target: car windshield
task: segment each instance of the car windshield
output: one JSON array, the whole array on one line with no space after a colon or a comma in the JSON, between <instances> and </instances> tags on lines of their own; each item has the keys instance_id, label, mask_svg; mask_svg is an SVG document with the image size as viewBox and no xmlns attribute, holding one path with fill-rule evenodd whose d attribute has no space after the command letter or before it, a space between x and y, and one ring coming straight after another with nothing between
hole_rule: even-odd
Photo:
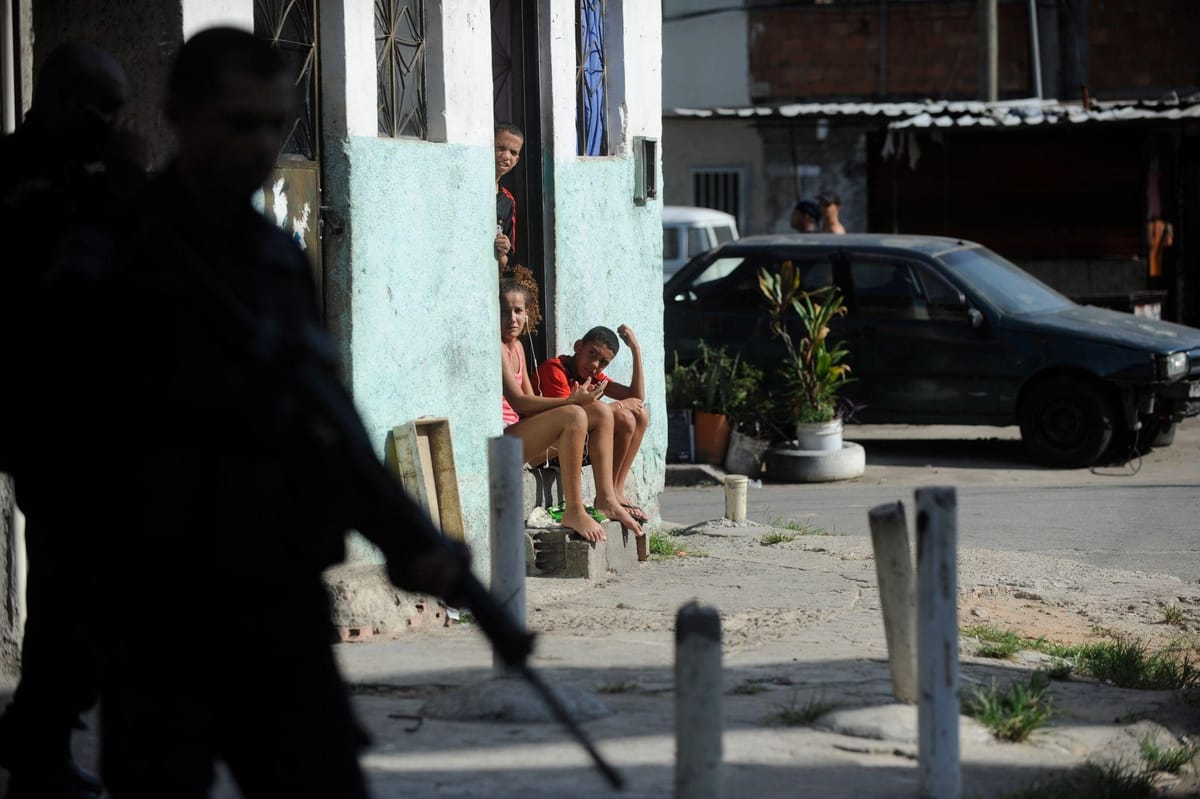
<instances>
[{"instance_id":1,"label":"car windshield","mask_svg":"<svg viewBox=\"0 0 1200 799\"><path fill-rule=\"evenodd\" d=\"M718 257L709 264L696 276L692 282L693 287L708 283L725 278L744 262L745 256L735 257Z\"/></svg>"},{"instance_id":2,"label":"car windshield","mask_svg":"<svg viewBox=\"0 0 1200 799\"><path fill-rule=\"evenodd\" d=\"M1042 312L1061 308L1071 305L1071 301L1005 259L980 246L952 251L939 256L940 260L948 266L953 273L1002 310L1012 314L1024 314Z\"/></svg>"}]
</instances>

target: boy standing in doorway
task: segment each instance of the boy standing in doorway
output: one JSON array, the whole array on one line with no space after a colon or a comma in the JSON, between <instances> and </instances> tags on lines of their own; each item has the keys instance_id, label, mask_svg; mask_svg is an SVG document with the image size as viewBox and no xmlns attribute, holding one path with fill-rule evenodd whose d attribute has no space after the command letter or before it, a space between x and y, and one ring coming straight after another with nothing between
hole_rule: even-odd
<instances>
[{"instance_id":1,"label":"boy standing in doorway","mask_svg":"<svg viewBox=\"0 0 1200 799\"><path fill-rule=\"evenodd\" d=\"M615 333L607 327L594 327L573 344L573 353L546 360L537 369L538 390L545 397L568 397L575 387L590 380L592 385L608 384L604 394L615 402L594 402L585 407L589 424L589 437L612 435L611 464L600 463L598 457L606 448L589 447L597 489L596 507L641 535L640 525L649 520L645 512L629 500L624 493L624 485L648 425L649 410L645 403L645 392L640 347L632 329L622 324ZM633 361L631 385L614 382L603 372L619 351L621 339L629 348ZM607 497L610 478L612 498ZM637 523L630 526L625 517Z\"/></svg>"},{"instance_id":2,"label":"boy standing in doorway","mask_svg":"<svg viewBox=\"0 0 1200 799\"><path fill-rule=\"evenodd\" d=\"M512 255L515 251L517 210L514 196L508 189L500 185L500 180L514 169L519 161L524 142L524 134L517 126L510 124L499 124L495 130L496 204L497 225L494 246L495 255L501 269L507 266Z\"/></svg>"}]
</instances>

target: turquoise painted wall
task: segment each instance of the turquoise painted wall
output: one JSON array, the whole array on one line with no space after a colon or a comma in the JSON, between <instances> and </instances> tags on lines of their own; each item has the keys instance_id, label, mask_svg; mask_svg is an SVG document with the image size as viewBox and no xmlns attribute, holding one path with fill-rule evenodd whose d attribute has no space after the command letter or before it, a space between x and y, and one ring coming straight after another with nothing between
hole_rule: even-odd
<instances>
[{"instance_id":1,"label":"turquoise painted wall","mask_svg":"<svg viewBox=\"0 0 1200 799\"><path fill-rule=\"evenodd\" d=\"M570 351L571 344L592 326L603 324L615 330L619 324L629 324L641 344L651 424L632 472L637 499L656 509L665 474L666 432L663 338L661 202L654 199L642 206L634 203L634 161L632 157L558 158L553 163L553 192L555 212L554 264L556 277L554 292L554 343L560 353ZM611 367L605 370L614 379L627 384L631 375L631 360L624 346Z\"/></svg>"},{"instance_id":2,"label":"turquoise painted wall","mask_svg":"<svg viewBox=\"0 0 1200 799\"><path fill-rule=\"evenodd\" d=\"M490 148L418 141L362 137L350 139L339 153L328 156L328 197L346 221L344 233L330 250L326 284L327 319L339 344L353 396L381 456L387 432L396 425L421 416L449 417L467 538L475 554L476 569L488 573L487 438L500 434L499 316L496 295L496 267L491 251L494 235L493 154ZM379 561L379 555L363 539L352 538L349 560Z\"/></svg>"}]
</instances>

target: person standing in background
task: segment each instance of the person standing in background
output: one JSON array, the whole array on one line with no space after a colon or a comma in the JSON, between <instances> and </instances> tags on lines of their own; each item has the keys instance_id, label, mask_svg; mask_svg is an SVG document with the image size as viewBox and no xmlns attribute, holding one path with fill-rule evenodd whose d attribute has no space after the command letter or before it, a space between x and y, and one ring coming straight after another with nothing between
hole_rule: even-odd
<instances>
[{"instance_id":1,"label":"person standing in background","mask_svg":"<svg viewBox=\"0 0 1200 799\"><path fill-rule=\"evenodd\" d=\"M819 194L817 199L820 209L820 228L822 232L843 235L847 232L839 219L840 197L836 192L827 189Z\"/></svg>"}]
</instances>

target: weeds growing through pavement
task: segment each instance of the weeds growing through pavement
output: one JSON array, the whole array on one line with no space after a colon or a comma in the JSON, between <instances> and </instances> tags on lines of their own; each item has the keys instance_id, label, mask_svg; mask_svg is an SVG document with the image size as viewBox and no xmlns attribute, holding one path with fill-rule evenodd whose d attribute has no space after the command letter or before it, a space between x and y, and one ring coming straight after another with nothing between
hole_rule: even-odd
<instances>
[{"instance_id":1,"label":"weeds growing through pavement","mask_svg":"<svg viewBox=\"0 0 1200 799\"><path fill-rule=\"evenodd\" d=\"M805 703L800 703L797 693L793 691L786 703L775 706L774 710L764 719L765 723L781 726L800 726L810 724L817 719L840 706L840 703L824 701L823 694L820 698L813 696Z\"/></svg>"},{"instance_id":2,"label":"weeds growing through pavement","mask_svg":"<svg viewBox=\"0 0 1200 799\"><path fill-rule=\"evenodd\" d=\"M805 536L828 536L833 535L833 533L819 526L787 518L781 515L776 515L767 523L770 527L794 532L796 535Z\"/></svg>"},{"instance_id":3,"label":"weeds growing through pavement","mask_svg":"<svg viewBox=\"0 0 1200 799\"><path fill-rule=\"evenodd\" d=\"M796 536L795 534L774 531L763 535L760 539L761 546L770 546L781 543L786 543L795 540Z\"/></svg>"},{"instance_id":4,"label":"weeds growing through pavement","mask_svg":"<svg viewBox=\"0 0 1200 799\"><path fill-rule=\"evenodd\" d=\"M1024 648L1049 655L1056 660L1049 676L1060 678L1074 671L1085 674L1118 687L1151 690L1172 690L1185 691L1200 687L1200 666L1194 648L1177 644L1153 651L1142 640L1119 637L1106 641L1077 645L1068 645L1021 637L1013 632L986 625L978 625L961 630L964 636L978 638L983 644L975 654L985 657L1007 658Z\"/></svg>"},{"instance_id":5,"label":"weeds growing through pavement","mask_svg":"<svg viewBox=\"0 0 1200 799\"><path fill-rule=\"evenodd\" d=\"M1151 652L1143 641L1132 639L1117 639L1113 641L1082 645L1075 658L1077 668L1102 681L1111 683L1117 687L1152 690L1186 690L1200 685L1200 669L1188 653L1181 654L1174 647Z\"/></svg>"},{"instance_id":6,"label":"weeds growing through pavement","mask_svg":"<svg viewBox=\"0 0 1200 799\"><path fill-rule=\"evenodd\" d=\"M1183 609L1176 605L1162 605L1159 607L1163 623L1173 626L1180 627L1186 626L1186 621Z\"/></svg>"},{"instance_id":7,"label":"weeds growing through pavement","mask_svg":"<svg viewBox=\"0 0 1200 799\"><path fill-rule=\"evenodd\" d=\"M1064 680L1069 678L1074 669L1074 665L1071 660L1059 657L1055 657L1051 662L1044 670L1048 678L1055 680Z\"/></svg>"},{"instance_id":8,"label":"weeds growing through pavement","mask_svg":"<svg viewBox=\"0 0 1200 799\"><path fill-rule=\"evenodd\" d=\"M966 698L965 711L988 727L996 738L1014 742L1024 741L1036 729L1047 723L1053 711L1051 700L1047 695L1049 679L1043 672L1033 672L1028 684L1017 682L1002 690L993 682L989 689L976 688L973 696Z\"/></svg>"},{"instance_id":9,"label":"weeds growing through pavement","mask_svg":"<svg viewBox=\"0 0 1200 799\"><path fill-rule=\"evenodd\" d=\"M690 550L673 535L656 531L650 532L647 545L649 554L660 559L680 556L701 557L707 557L707 553L696 550Z\"/></svg>"},{"instance_id":10,"label":"weeds growing through pavement","mask_svg":"<svg viewBox=\"0 0 1200 799\"><path fill-rule=\"evenodd\" d=\"M1140 751L1149 771L1163 771L1171 773L1177 773L1186 765L1192 761L1200 750L1200 746L1193 744L1163 748L1158 745L1157 736L1153 734L1148 734L1140 740Z\"/></svg>"},{"instance_id":11,"label":"weeds growing through pavement","mask_svg":"<svg viewBox=\"0 0 1200 799\"><path fill-rule=\"evenodd\" d=\"M611 681L603 683L597 688L597 693L608 694L617 694L630 693L636 691L638 687L637 681L632 680L624 681Z\"/></svg>"},{"instance_id":12,"label":"weeds growing through pavement","mask_svg":"<svg viewBox=\"0 0 1200 799\"><path fill-rule=\"evenodd\" d=\"M1089 762L1077 771L1045 781L1036 782L1024 788L1003 795L1002 799L1079 799L1083 797L1090 799L1151 799L1157 795L1150 774L1116 763L1099 763Z\"/></svg>"},{"instance_id":13,"label":"weeds growing through pavement","mask_svg":"<svg viewBox=\"0 0 1200 799\"><path fill-rule=\"evenodd\" d=\"M980 657L1003 659L1010 658L1023 648L1023 642L1021 638L1011 631L1003 631L987 625L979 625L962 630L962 635L977 638L981 641L981 646L976 650L975 654Z\"/></svg>"}]
</instances>

